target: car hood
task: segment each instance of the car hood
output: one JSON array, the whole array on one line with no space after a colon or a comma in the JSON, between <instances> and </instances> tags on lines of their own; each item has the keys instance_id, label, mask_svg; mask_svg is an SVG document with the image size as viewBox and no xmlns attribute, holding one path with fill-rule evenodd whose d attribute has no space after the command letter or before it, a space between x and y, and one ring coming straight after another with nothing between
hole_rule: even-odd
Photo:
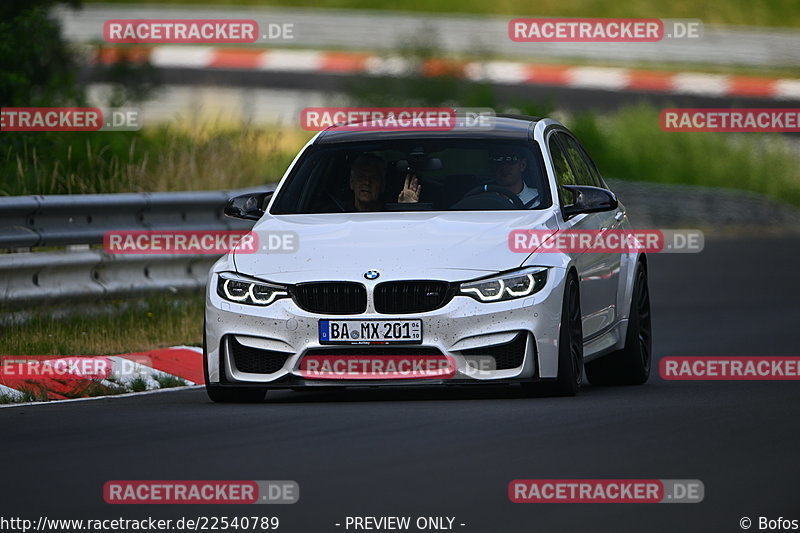
<instances>
[{"instance_id":1,"label":"car hood","mask_svg":"<svg viewBox=\"0 0 800 533\"><path fill-rule=\"evenodd\" d=\"M283 283L294 283L313 280L364 280L365 271L378 270L381 281L388 279L442 279L454 282L520 267L528 254L513 252L508 247L509 232L516 229L555 229L555 221L551 211L531 211L519 212L498 211L494 212L426 213L377 213L264 216L253 229L260 247L269 242L270 235L292 234L296 236L296 251L278 252L261 249L254 253L233 252L235 268L240 273Z\"/></svg>"}]
</instances>

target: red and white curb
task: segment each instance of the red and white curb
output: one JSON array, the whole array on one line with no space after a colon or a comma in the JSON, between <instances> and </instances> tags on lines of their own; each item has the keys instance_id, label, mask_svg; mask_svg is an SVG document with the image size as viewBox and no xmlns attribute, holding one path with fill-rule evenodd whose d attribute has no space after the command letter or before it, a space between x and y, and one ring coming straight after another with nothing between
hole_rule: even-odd
<instances>
[{"instance_id":1,"label":"red and white curb","mask_svg":"<svg viewBox=\"0 0 800 533\"><path fill-rule=\"evenodd\" d=\"M130 389L131 382L138 379L146 391L167 390L160 387L159 379L178 378L187 386L200 385L204 383L201 348L183 346L144 352L109 356L53 357L14 356L6 355L0 356L0 379L0 394L15 400L23 398L26 392L42 399L61 400L80 398L92 395L90 391L93 385L123 391ZM103 375L99 377L96 373L97 368L103 368ZM31 366L31 360L36 364Z\"/></svg>"},{"instance_id":2,"label":"red and white curb","mask_svg":"<svg viewBox=\"0 0 800 533\"><path fill-rule=\"evenodd\" d=\"M525 84L622 91L636 91L723 97L751 97L781 100L786 99L800 99L800 79L774 78L688 72L673 72L607 67L586 67L503 61L471 62L431 59L421 63L421 72L426 76L449 75L472 80L508 84ZM163 46L122 48L108 47L99 49L93 58L94 63L110 65L125 57L128 61L139 62L149 61L156 68L181 68L353 74L400 76L406 74L413 64L401 57L385 57L367 53L297 50L168 45Z\"/></svg>"}]
</instances>

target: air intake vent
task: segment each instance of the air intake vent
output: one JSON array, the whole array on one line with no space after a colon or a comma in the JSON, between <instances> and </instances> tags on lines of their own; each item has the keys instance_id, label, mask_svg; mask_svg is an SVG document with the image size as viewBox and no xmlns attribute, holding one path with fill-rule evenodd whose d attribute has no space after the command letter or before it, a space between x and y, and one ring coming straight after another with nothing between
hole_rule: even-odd
<instances>
[{"instance_id":1,"label":"air intake vent","mask_svg":"<svg viewBox=\"0 0 800 533\"><path fill-rule=\"evenodd\" d=\"M461 351L461 354L465 356L489 356L495 359L496 366L496 370L500 370L511 369L520 367L523 363L526 345L527 334L521 332L511 341L505 344L482 348L469 349Z\"/></svg>"},{"instance_id":2,"label":"air intake vent","mask_svg":"<svg viewBox=\"0 0 800 533\"><path fill-rule=\"evenodd\" d=\"M260 374L273 374L282 369L286 361L292 354L284 352L279 352L245 346L241 344L233 337L228 336L228 347L235 369L240 372Z\"/></svg>"}]
</instances>

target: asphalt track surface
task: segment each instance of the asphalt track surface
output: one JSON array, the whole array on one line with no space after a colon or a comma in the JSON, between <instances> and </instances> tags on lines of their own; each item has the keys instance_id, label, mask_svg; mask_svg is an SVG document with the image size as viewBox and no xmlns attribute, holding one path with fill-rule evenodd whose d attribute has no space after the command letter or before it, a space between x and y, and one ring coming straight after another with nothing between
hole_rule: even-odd
<instances>
[{"instance_id":1,"label":"asphalt track surface","mask_svg":"<svg viewBox=\"0 0 800 533\"><path fill-rule=\"evenodd\" d=\"M270 393L265 403L256 405L215 405L200 390L81 402L0 409L0 516L83 518L275 515L281 519L280 532L342 531L345 516L456 516L456 532L736 532L744 515L756 522L759 516L799 518L800 382L666 382L655 376L645 386L630 388L584 388L576 398L523 398L512 389L386 390ZM702 254L652 256L650 269L656 356L738 355L798 356L800 238L708 240ZM116 506L103 503L102 483L116 479L295 479L300 485L300 502L289 506ZM701 479L705 486L705 501L697 504L511 504L507 497L508 482L517 478L608 478Z\"/></svg>"}]
</instances>

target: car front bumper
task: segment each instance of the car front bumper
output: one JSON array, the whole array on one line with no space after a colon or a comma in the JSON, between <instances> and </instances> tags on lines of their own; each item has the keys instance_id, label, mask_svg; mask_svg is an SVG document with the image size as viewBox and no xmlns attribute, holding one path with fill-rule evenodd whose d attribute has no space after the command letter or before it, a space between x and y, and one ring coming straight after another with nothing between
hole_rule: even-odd
<instances>
[{"instance_id":1,"label":"car front bumper","mask_svg":"<svg viewBox=\"0 0 800 533\"><path fill-rule=\"evenodd\" d=\"M529 297L501 302L482 303L465 296L456 296L440 309L408 315L388 315L371 312L355 315L326 315L310 313L302 309L291 299L281 299L265 307L239 304L222 299L215 291L218 274L211 272L205 312L206 332L205 362L208 383L221 386L256 385L272 388L316 386L434 385L441 384L496 383L556 378L558 363L558 338L561 319L563 290L566 270L550 267L545 287ZM446 379L413 378L397 379L321 379L304 377L300 369L301 360L309 353L322 354L335 348L339 354L343 346L322 345L318 338L318 323L320 319L341 320L365 320L422 319L422 343L404 347L412 353L421 348L436 350L451 359L455 368L454 374ZM518 365L496 369L484 367L477 373L467 360L486 349L487 354L495 353L490 348L508 344L520 334L526 341L518 340L522 352ZM241 346L247 347L248 357L278 357L269 372L241 371L233 352ZM375 348L377 354L381 347L358 345L349 348Z\"/></svg>"}]
</instances>

